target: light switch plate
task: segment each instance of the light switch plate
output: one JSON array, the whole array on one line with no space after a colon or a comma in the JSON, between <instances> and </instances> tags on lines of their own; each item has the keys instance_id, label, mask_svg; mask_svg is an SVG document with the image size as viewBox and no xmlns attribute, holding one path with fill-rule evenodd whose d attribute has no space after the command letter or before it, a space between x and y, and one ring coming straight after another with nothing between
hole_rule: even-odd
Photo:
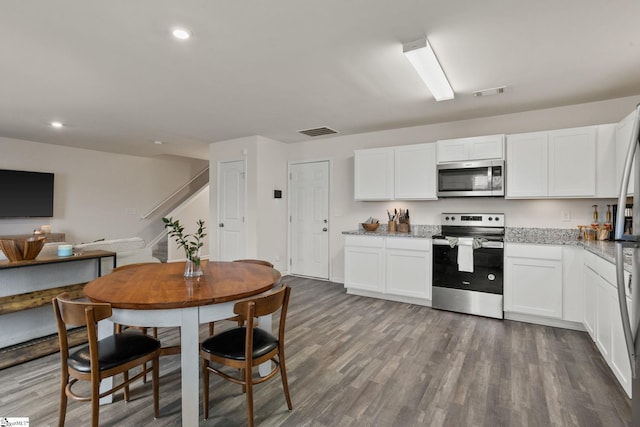
<instances>
[{"instance_id":1,"label":"light switch plate","mask_svg":"<svg viewBox=\"0 0 640 427\"><path fill-rule=\"evenodd\" d=\"M561 211L561 221L569 221L571 220L571 216L569 211Z\"/></svg>"}]
</instances>

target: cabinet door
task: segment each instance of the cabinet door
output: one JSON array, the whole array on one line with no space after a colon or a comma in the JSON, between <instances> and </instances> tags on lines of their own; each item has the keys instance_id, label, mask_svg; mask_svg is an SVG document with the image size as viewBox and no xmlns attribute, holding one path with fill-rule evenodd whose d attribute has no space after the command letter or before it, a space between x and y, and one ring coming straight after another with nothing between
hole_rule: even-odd
<instances>
[{"instance_id":1,"label":"cabinet door","mask_svg":"<svg viewBox=\"0 0 640 427\"><path fill-rule=\"evenodd\" d=\"M431 143L429 144L418 144L409 146L397 147L394 154L395 160L394 199L417 199L421 200L432 199L436 199L436 144Z\"/></svg>"},{"instance_id":2,"label":"cabinet door","mask_svg":"<svg viewBox=\"0 0 640 427\"><path fill-rule=\"evenodd\" d=\"M386 261L386 293L424 299L431 299L432 266L432 253L430 249L430 241L423 239L387 238Z\"/></svg>"},{"instance_id":3,"label":"cabinet door","mask_svg":"<svg viewBox=\"0 0 640 427\"><path fill-rule=\"evenodd\" d=\"M616 173L611 173L616 170L616 158L615 135L615 123L597 126L597 167L596 174L597 178L596 189L596 198L617 198L619 189L620 181L617 177Z\"/></svg>"},{"instance_id":4,"label":"cabinet door","mask_svg":"<svg viewBox=\"0 0 640 427\"><path fill-rule=\"evenodd\" d=\"M562 319L562 262L558 260L506 257L506 261L505 304L506 311Z\"/></svg>"},{"instance_id":5,"label":"cabinet door","mask_svg":"<svg viewBox=\"0 0 640 427\"><path fill-rule=\"evenodd\" d=\"M383 292L384 288L384 238L380 237L355 237L348 240L345 244L345 287L369 291L379 292ZM350 240L356 243L350 245Z\"/></svg>"},{"instance_id":6,"label":"cabinet door","mask_svg":"<svg viewBox=\"0 0 640 427\"><path fill-rule=\"evenodd\" d=\"M628 149L629 147L635 116L635 111L629 115L616 125L614 134L616 150L616 181L617 185L620 185L621 180ZM628 193L629 196L633 196L634 188L634 182L633 178L634 174L635 166L633 166ZM636 159L638 156L638 152L636 152Z\"/></svg>"},{"instance_id":7,"label":"cabinet door","mask_svg":"<svg viewBox=\"0 0 640 427\"><path fill-rule=\"evenodd\" d=\"M586 127L553 131L549 132L549 197L595 197L596 191L596 126Z\"/></svg>"},{"instance_id":8,"label":"cabinet door","mask_svg":"<svg viewBox=\"0 0 640 427\"><path fill-rule=\"evenodd\" d=\"M546 132L507 135L506 184L506 198L527 198L546 197L548 193L547 183L548 171L548 136Z\"/></svg>"},{"instance_id":9,"label":"cabinet door","mask_svg":"<svg viewBox=\"0 0 640 427\"><path fill-rule=\"evenodd\" d=\"M611 346L611 357L610 366L616 377L627 394L631 397L631 366L628 356L622 324L620 308L617 297L617 289L614 289L616 293L615 303L612 310L612 323ZM629 301L628 308L630 303Z\"/></svg>"},{"instance_id":10,"label":"cabinet door","mask_svg":"<svg viewBox=\"0 0 640 427\"><path fill-rule=\"evenodd\" d=\"M595 341L596 335L596 312L597 290L598 277L597 273L588 267L584 265L584 280L585 286L584 291L584 318L583 323L591 338Z\"/></svg>"},{"instance_id":11,"label":"cabinet door","mask_svg":"<svg viewBox=\"0 0 640 427\"><path fill-rule=\"evenodd\" d=\"M469 159L472 160L495 159L504 159L504 135L488 135L490 136L485 136L469 138L468 141L469 146L468 151Z\"/></svg>"},{"instance_id":12,"label":"cabinet door","mask_svg":"<svg viewBox=\"0 0 640 427\"><path fill-rule=\"evenodd\" d=\"M468 145L465 138L461 139L454 139L437 141L437 163L460 161L464 161L469 158Z\"/></svg>"},{"instance_id":13,"label":"cabinet door","mask_svg":"<svg viewBox=\"0 0 640 427\"><path fill-rule=\"evenodd\" d=\"M489 135L485 136L464 138L437 141L437 159L438 163L460 161L494 159L504 159L504 135Z\"/></svg>"},{"instance_id":14,"label":"cabinet door","mask_svg":"<svg viewBox=\"0 0 640 427\"><path fill-rule=\"evenodd\" d=\"M357 200L389 200L393 199L394 176L393 167L394 165L393 148L382 148L384 149L356 150L354 153L354 198Z\"/></svg>"},{"instance_id":15,"label":"cabinet door","mask_svg":"<svg viewBox=\"0 0 640 427\"><path fill-rule=\"evenodd\" d=\"M602 278L598 277L596 293L596 325L595 329L596 335L596 344L604 359L610 364L611 358L612 336L612 319L614 307L616 299L615 289Z\"/></svg>"}]
</instances>

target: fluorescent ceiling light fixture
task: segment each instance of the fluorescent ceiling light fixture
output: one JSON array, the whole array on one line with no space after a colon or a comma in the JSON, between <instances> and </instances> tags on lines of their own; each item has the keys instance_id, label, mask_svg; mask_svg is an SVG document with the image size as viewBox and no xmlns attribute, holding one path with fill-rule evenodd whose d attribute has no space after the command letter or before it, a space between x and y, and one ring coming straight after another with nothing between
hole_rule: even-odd
<instances>
[{"instance_id":1,"label":"fluorescent ceiling light fixture","mask_svg":"<svg viewBox=\"0 0 640 427\"><path fill-rule=\"evenodd\" d=\"M50 122L50 124L53 128L57 128L58 129L63 127L64 126L62 122L58 121L54 121Z\"/></svg>"},{"instance_id":2,"label":"fluorescent ceiling light fixture","mask_svg":"<svg viewBox=\"0 0 640 427\"><path fill-rule=\"evenodd\" d=\"M426 38L407 43L403 45L403 52L407 57L434 97L438 101L453 99L454 93L442 68L439 63L437 58Z\"/></svg>"},{"instance_id":3,"label":"fluorescent ceiling light fixture","mask_svg":"<svg viewBox=\"0 0 640 427\"><path fill-rule=\"evenodd\" d=\"M177 28L172 31L172 35L176 38L181 40L185 40L189 39L191 35L190 32L184 29L180 28Z\"/></svg>"}]
</instances>

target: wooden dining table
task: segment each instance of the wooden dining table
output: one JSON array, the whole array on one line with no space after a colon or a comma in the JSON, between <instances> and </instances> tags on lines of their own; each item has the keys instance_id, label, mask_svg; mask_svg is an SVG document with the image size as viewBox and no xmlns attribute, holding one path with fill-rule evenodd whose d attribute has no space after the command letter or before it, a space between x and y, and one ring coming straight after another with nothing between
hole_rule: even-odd
<instances>
[{"instance_id":1,"label":"wooden dining table","mask_svg":"<svg viewBox=\"0 0 640 427\"><path fill-rule=\"evenodd\" d=\"M84 293L92 301L112 304L113 316L99 325L99 336L103 337L113 333L113 323L135 326L158 327L180 327L182 426L197 426L199 417L199 324L226 319L233 316L233 305L239 300L265 292L272 288L281 278L280 272L273 268L251 263L203 261L203 276L196 278L184 278L184 262L145 264L113 272L90 282L84 288ZM260 319L260 328L271 330L271 317ZM102 387L110 386L106 382Z\"/></svg>"}]
</instances>

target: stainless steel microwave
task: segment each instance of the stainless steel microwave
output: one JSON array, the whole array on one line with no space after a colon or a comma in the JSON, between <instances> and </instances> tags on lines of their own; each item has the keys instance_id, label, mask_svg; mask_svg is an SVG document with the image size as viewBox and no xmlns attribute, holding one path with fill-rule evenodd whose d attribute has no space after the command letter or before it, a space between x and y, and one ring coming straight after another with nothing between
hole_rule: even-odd
<instances>
[{"instance_id":1,"label":"stainless steel microwave","mask_svg":"<svg viewBox=\"0 0 640 427\"><path fill-rule=\"evenodd\" d=\"M441 164L437 165L437 197L472 197L476 196L493 197L503 197L505 193L504 177L505 167L504 160L484 160L480 161L476 161L449 163Z\"/></svg>"}]
</instances>

